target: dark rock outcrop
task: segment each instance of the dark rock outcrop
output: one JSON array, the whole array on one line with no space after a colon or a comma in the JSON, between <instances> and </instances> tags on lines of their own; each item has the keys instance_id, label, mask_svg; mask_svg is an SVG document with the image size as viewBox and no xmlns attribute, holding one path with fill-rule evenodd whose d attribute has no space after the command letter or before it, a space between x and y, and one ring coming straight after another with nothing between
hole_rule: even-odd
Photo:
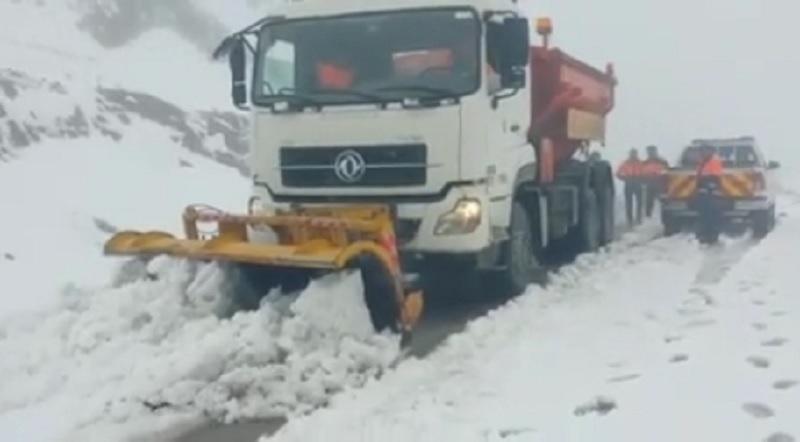
<instances>
[{"instance_id":1,"label":"dark rock outcrop","mask_svg":"<svg viewBox=\"0 0 800 442\"><path fill-rule=\"evenodd\" d=\"M170 131L175 142L192 152L235 168L245 175L249 174L244 158L248 151L246 136L248 120L242 115L234 112L206 111L186 111L171 103L150 94L115 88L96 88L94 97L75 97L70 95L68 85L58 82L32 76L16 70L0 69L0 83L5 94L0 96L0 151L4 160L13 149L26 148L47 139L76 139L90 137L93 132L116 141L123 140L126 128L133 120L150 122L163 127ZM25 100L28 94L46 94L49 106L45 109L35 100ZM96 105L86 110L86 103L93 100Z\"/></svg>"}]
</instances>

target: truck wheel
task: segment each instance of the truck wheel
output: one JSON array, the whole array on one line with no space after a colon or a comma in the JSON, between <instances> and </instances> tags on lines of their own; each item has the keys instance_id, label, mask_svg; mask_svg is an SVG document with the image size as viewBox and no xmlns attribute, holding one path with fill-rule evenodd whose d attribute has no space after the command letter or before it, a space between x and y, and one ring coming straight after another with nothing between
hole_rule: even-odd
<instances>
[{"instance_id":1,"label":"truck wheel","mask_svg":"<svg viewBox=\"0 0 800 442\"><path fill-rule=\"evenodd\" d=\"M602 186L602 191L599 203L602 212L601 223L601 230L599 242L600 246L605 246L610 244L614 240L616 227L615 224L615 196L613 188L608 182Z\"/></svg>"},{"instance_id":2,"label":"truck wheel","mask_svg":"<svg viewBox=\"0 0 800 442\"><path fill-rule=\"evenodd\" d=\"M463 260L439 256L441 257L428 257L419 270L420 279L427 305L445 304L449 305L455 302L476 299L485 295L478 286L482 275L477 270L474 262L468 259Z\"/></svg>"},{"instance_id":3,"label":"truck wheel","mask_svg":"<svg viewBox=\"0 0 800 442\"><path fill-rule=\"evenodd\" d=\"M222 268L225 273L225 278L222 289L233 302L233 307L237 310L255 310L259 308L261 300L266 295L274 288L278 287L280 283L272 271L252 264L244 264L228 263Z\"/></svg>"},{"instance_id":4,"label":"truck wheel","mask_svg":"<svg viewBox=\"0 0 800 442\"><path fill-rule=\"evenodd\" d=\"M499 274L501 289L510 296L516 296L524 292L528 286L534 281L537 274L541 269L536 254L537 249L533 231L533 226L529 212L521 202L515 201L512 208L510 232L510 237L505 250L505 267Z\"/></svg>"},{"instance_id":5,"label":"truck wheel","mask_svg":"<svg viewBox=\"0 0 800 442\"><path fill-rule=\"evenodd\" d=\"M578 253L590 253L596 251L599 247L601 239L601 231L602 227L601 215L597 195L594 189L586 188L583 193L580 210L579 228L577 232L578 248Z\"/></svg>"},{"instance_id":6,"label":"truck wheel","mask_svg":"<svg viewBox=\"0 0 800 442\"><path fill-rule=\"evenodd\" d=\"M223 268L225 275L222 289L232 301L236 310L257 310L260 306L261 301L273 288L280 288L283 293L291 293L301 291L307 287L313 275L310 271L304 269L286 268L273 268L252 264L227 263Z\"/></svg>"},{"instance_id":7,"label":"truck wheel","mask_svg":"<svg viewBox=\"0 0 800 442\"><path fill-rule=\"evenodd\" d=\"M753 234L755 238L760 239L766 237L772 229L774 225L774 209L768 209L756 212L753 216Z\"/></svg>"},{"instance_id":8,"label":"truck wheel","mask_svg":"<svg viewBox=\"0 0 800 442\"><path fill-rule=\"evenodd\" d=\"M773 205L770 210L770 231L774 230L777 224L776 207Z\"/></svg>"},{"instance_id":9,"label":"truck wheel","mask_svg":"<svg viewBox=\"0 0 800 442\"><path fill-rule=\"evenodd\" d=\"M673 219L665 218L662 222L664 231L664 235L668 237L670 236L674 236L681 232L681 227L679 223Z\"/></svg>"}]
</instances>

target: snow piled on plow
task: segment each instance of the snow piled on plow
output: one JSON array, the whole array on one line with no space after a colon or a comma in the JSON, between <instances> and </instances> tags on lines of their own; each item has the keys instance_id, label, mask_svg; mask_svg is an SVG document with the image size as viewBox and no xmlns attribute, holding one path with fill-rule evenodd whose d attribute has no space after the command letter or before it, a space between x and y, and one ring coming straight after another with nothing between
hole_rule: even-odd
<instances>
[{"instance_id":1,"label":"snow piled on plow","mask_svg":"<svg viewBox=\"0 0 800 442\"><path fill-rule=\"evenodd\" d=\"M65 289L58 304L50 311L13 318L0 328L0 354L15 356L0 360L0 376L5 382L0 401L0 415L43 404L70 418L63 430L85 427L91 435L96 424L124 424L134 418L163 415L204 416L226 422L238 419L276 417L289 413L307 411L325 404L331 394L375 377L397 357L398 341L393 337L373 334L357 274L335 275L313 282L304 292L291 298L267 298L258 311L239 313L225 320L216 314L225 301L217 290L221 272L213 265L198 265L161 258L152 262L149 270L158 274L157 280L142 280L114 288L89 289L74 287Z\"/></svg>"}]
</instances>

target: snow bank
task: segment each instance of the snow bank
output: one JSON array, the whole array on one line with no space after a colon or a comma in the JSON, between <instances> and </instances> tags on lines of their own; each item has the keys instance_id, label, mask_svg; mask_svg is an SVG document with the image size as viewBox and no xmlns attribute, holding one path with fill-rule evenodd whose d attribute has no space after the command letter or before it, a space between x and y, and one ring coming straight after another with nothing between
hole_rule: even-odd
<instances>
[{"instance_id":1,"label":"snow bank","mask_svg":"<svg viewBox=\"0 0 800 442\"><path fill-rule=\"evenodd\" d=\"M46 312L16 318L5 325L0 334L0 353L16 357L0 360L0 373L5 385L0 401L0 414L44 405L62 415L62 430L83 429L83 435L91 436L97 424L124 424L132 420L154 415L204 415L221 420L281 416L293 412L303 412L325 404L330 394L350 385L359 385L380 372L396 357L397 340L373 334L361 293L358 275L336 276L315 282L294 302L282 308L281 303L265 302L258 312L240 313L229 319L220 319L215 313L223 301L218 290L219 272L214 265L196 266L180 261L156 260L150 266L159 276L159 281L142 281L114 289L66 289L61 296L60 305ZM349 316L330 314L340 310L350 311Z\"/></svg>"},{"instance_id":2,"label":"snow bank","mask_svg":"<svg viewBox=\"0 0 800 442\"><path fill-rule=\"evenodd\" d=\"M227 318L220 289L222 273L214 266L195 266L185 262L160 259L151 262L151 272L161 276L157 281L139 281L118 287L110 286L110 277L126 261L102 257L102 244L117 228L158 229L181 233L180 212L188 204L204 202L225 210L240 211L245 205L251 185L234 170L190 153L171 143L171 134L160 126L134 120L120 143L101 138L64 142L44 142L39 148L20 151L15 161L0 164L0 214L0 345L0 390L0 439L33 441L70 440L120 440L124 434L151 434L203 416L223 421L301 413L326 404L329 395L349 386L358 386L381 373L397 356L397 339L373 334L357 274L316 281L304 293L288 298L271 298L260 310Z\"/></svg>"}]
</instances>

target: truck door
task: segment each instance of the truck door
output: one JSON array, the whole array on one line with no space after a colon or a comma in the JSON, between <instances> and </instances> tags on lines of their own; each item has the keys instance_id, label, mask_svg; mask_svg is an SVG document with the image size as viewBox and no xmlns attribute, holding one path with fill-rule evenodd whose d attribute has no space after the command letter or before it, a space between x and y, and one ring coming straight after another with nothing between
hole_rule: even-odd
<instances>
[{"instance_id":1,"label":"truck door","mask_svg":"<svg viewBox=\"0 0 800 442\"><path fill-rule=\"evenodd\" d=\"M498 44L491 36L501 35L502 31L495 33L488 30L482 67L483 85L483 92L486 102L486 136L488 165L496 170L497 179L490 179L490 197L494 202L507 198L506 204L493 204L493 209L498 211L496 219L504 219L503 215L510 212L510 198L514 190L514 183L518 171L528 164L535 165L535 154L528 141L527 136L531 118L530 99L530 69L526 68L524 85L518 89L504 88L500 73L502 69L498 52ZM497 20L502 20L503 16L498 16Z\"/></svg>"}]
</instances>

